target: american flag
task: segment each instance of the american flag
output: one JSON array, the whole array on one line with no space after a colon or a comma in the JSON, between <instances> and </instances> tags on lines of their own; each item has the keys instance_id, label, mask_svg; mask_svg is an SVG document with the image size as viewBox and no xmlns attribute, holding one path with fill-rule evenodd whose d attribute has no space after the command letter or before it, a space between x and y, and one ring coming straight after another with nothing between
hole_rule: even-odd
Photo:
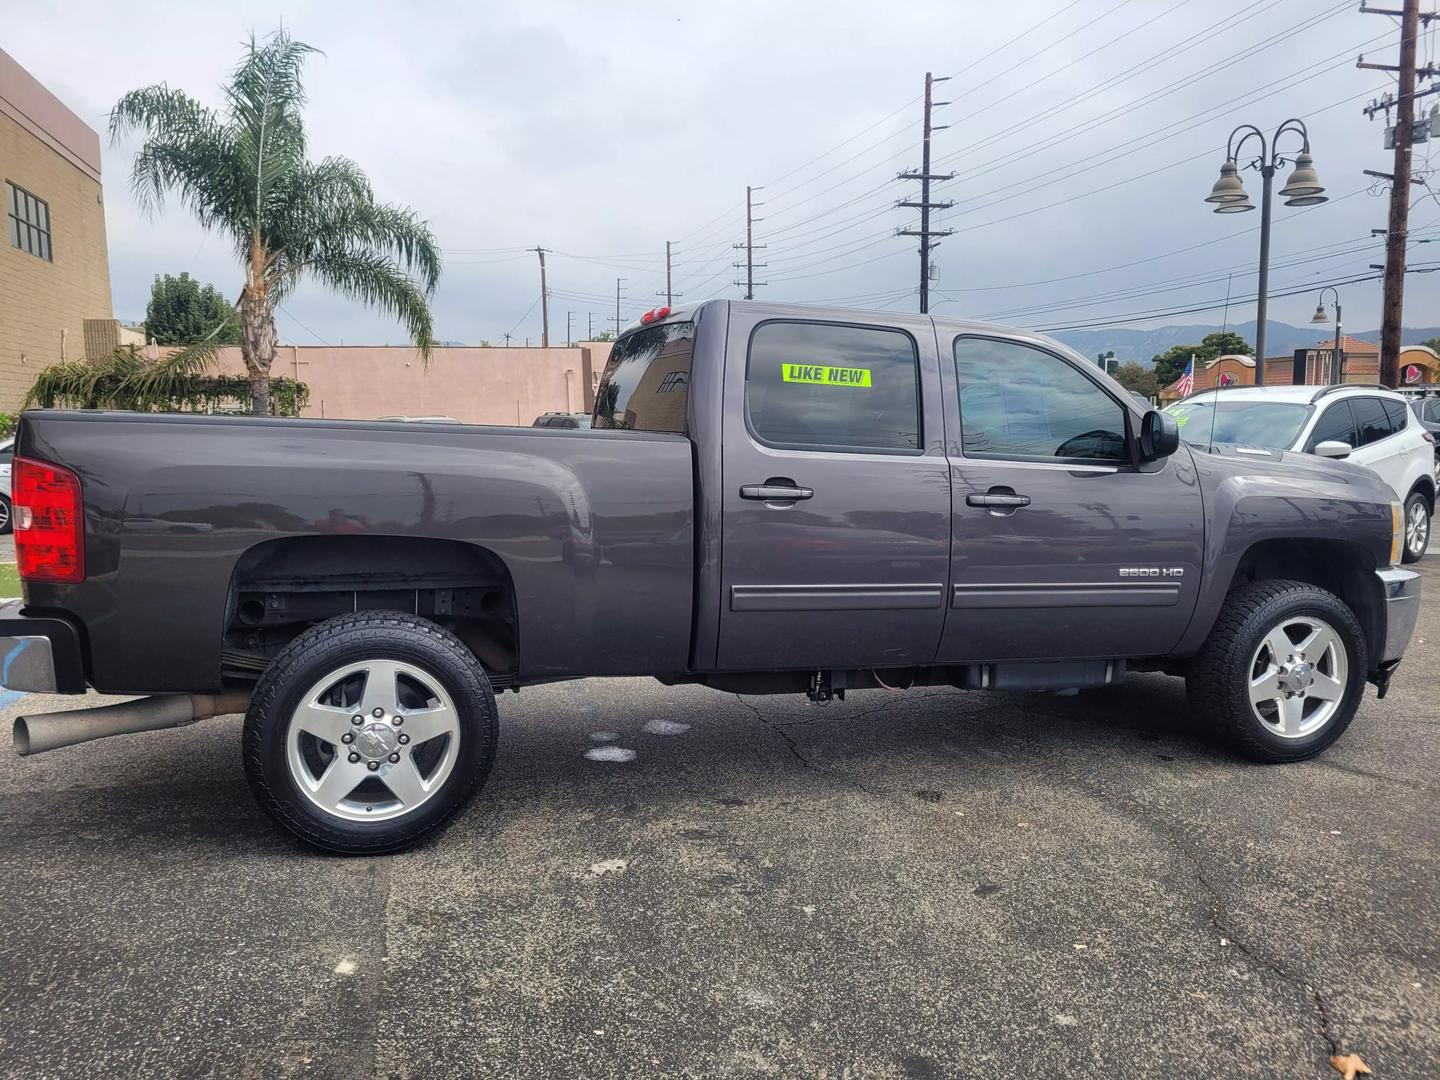
<instances>
[{"instance_id":1,"label":"american flag","mask_svg":"<svg viewBox=\"0 0 1440 1080\"><path fill-rule=\"evenodd\" d=\"M1189 395L1194 390L1194 359L1192 355L1183 374L1176 384L1176 389L1181 397Z\"/></svg>"}]
</instances>

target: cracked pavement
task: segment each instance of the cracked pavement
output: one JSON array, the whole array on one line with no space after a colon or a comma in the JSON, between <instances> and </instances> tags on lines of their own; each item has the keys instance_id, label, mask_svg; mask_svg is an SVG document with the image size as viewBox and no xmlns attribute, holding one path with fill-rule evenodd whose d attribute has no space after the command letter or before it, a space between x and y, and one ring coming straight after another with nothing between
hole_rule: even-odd
<instances>
[{"instance_id":1,"label":"cracked pavement","mask_svg":"<svg viewBox=\"0 0 1440 1080\"><path fill-rule=\"evenodd\" d=\"M1383 704L1370 691L1350 732L1320 760L1290 767L1249 766L1210 742L1189 715L1180 681L1153 674L1075 697L864 691L827 706L622 679L562 684L503 697L500 759L480 798L439 840L405 855L365 860L321 857L278 833L253 803L240 770L238 717L0 762L0 895L8 921L0 943L0 1077L122 1076L513 1077L673 1075L703 1077L1332 1077L1330 1053L1357 1051L1383 1080L1440 1076L1440 722L1437 718L1440 573L1427 561L1429 597L1410 653ZM635 750L631 762L588 761L583 753L599 744ZM35 694L4 711L47 707Z\"/></svg>"}]
</instances>

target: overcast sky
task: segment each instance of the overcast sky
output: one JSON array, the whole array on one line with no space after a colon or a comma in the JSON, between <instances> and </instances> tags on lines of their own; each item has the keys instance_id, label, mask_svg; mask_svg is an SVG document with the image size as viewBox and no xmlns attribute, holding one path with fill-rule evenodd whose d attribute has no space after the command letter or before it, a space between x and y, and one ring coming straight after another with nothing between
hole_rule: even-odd
<instances>
[{"instance_id":1,"label":"overcast sky","mask_svg":"<svg viewBox=\"0 0 1440 1080\"><path fill-rule=\"evenodd\" d=\"M107 110L127 88L164 81L213 104L246 36L284 26L322 51L307 67L311 156L349 155L369 174L382 200L409 205L431 221L447 260L435 302L437 337L465 342L540 339L536 244L549 248L552 339L564 340L567 310L582 337L591 312L597 329L611 324L617 275L623 278L625 322L662 300L664 241L676 241L676 289L686 301L735 295L732 244L744 238L744 185L760 185L758 296L914 309L918 262L913 239L889 235L915 218L892 203L915 192L893 174L919 165L920 97L925 70L956 77L939 87L934 169L960 174L936 196L958 201L940 220L955 231L936 252L938 311L1051 329L1218 303L1226 296L1254 298L1259 213L1214 215L1204 203L1232 126L1250 121L1269 131L1292 114L1306 118L1318 172L1333 201L1309 211L1275 205L1270 317L1298 324L1310 318L1320 285L1361 275L1384 256L1368 232L1385 224L1386 202L1361 171L1390 169L1380 121L1368 122L1360 107L1389 83L1385 73L1355 69L1356 53L1393 63L1399 27L1347 0L1018 0L1006 2L640 3L193 3L8 0L4 48L103 135ZM133 144L108 145L103 164L115 314L139 319L154 275L185 270L235 295L240 279L226 240L205 234L178 206L147 220L128 189ZM278 315L283 340L301 344L403 342L401 329L309 284ZM1407 325L1440 324L1440 275L1411 275L1407 287ZM1342 286L1347 330L1379 326L1379 283ZM1411 231L1440 239L1440 203L1420 190ZM1220 321L1219 307L1125 325ZM1254 303L1232 304L1230 322L1254 318ZM1431 262L1430 247L1418 245L1411 264ZM1244 174L1258 200L1259 176Z\"/></svg>"}]
</instances>

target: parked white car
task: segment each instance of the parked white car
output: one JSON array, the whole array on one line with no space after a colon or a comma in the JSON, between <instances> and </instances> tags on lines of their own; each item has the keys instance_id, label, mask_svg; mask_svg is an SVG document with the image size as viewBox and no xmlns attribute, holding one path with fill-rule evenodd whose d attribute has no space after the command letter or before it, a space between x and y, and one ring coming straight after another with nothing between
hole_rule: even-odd
<instances>
[{"instance_id":1,"label":"parked white car","mask_svg":"<svg viewBox=\"0 0 1440 1080\"><path fill-rule=\"evenodd\" d=\"M11 476L14 451L14 436L0 441L0 535L11 533L13 527L11 493Z\"/></svg>"},{"instance_id":2,"label":"parked white car","mask_svg":"<svg viewBox=\"0 0 1440 1080\"><path fill-rule=\"evenodd\" d=\"M1383 387L1352 385L1312 386L1232 387L1198 392L1170 406L1188 443L1201 447L1232 443L1240 453L1248 448L1305 452L1367 466L1381 477L1404 503L1405 525L1404 561L1415 562L1427 552L1436 497L1435 437L1425 429L1402 396Z\"/></svg>"}]
</instances>

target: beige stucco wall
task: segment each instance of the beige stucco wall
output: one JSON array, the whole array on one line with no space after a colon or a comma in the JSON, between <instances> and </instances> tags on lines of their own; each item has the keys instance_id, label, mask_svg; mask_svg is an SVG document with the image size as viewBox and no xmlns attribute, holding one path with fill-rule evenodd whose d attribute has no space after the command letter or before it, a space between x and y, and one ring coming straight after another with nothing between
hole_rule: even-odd
<instances>
[{"instance_id":1,"label":"beige stucco wall","mask_svg":"<svg viewBox=\"0 0 1440 1080\"><path fill-rule=\"evenodd\" d=\"M51 263L11 246L8 219L0 223L0 388L0 410L14 411L40 370L63 357L74 360L83 357L83 320L112 317L98 135L48 92L4 52L0 50L0 179L10 180L49 204L53 258ZM4 188L0 183L0 210L3 214Z\"/></svg>"},{"instance_id":2,"label":"beige stucco wall","mask_svg":"<svg viewBox=\"0 0 1440 1080\"><path fill-rule=\"evenodd\" d=\"M293 376L310 386L310 404L304 415L330 418L373 419L383 415L447 415L468 423L529 426L539 414L550 411L589 412L593 404L593 382L608 356L609 344L593 343L583 347L521 348L436 347L427 370L414 348L347 346L281 346L271 374ZM223 370L239 374L244 370L238 347L222 348L219 361Z\"/></svg>"}]
</instances>

